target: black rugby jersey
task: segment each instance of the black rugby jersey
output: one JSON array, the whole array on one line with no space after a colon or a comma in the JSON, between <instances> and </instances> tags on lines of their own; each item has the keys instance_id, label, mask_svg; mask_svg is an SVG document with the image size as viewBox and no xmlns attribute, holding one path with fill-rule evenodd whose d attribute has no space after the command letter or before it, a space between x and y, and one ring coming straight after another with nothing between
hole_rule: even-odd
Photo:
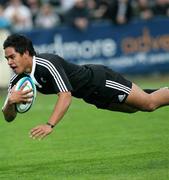
<instances>
[{"instance_id":1,"label":"black rugby jersey","mask_svg":"<svg viewBox=\"0 0 169 180\"><path fill-rule=\"evenodd\" d=\"M73 64L65 60L57 55L45 53L33 57L33 61L32 72L29 74L22 74L18 75L16 74L11 78L9 86L9 90L14 86L19 79L25 76L31 76L33 80L34 81L38 91L44 94L56 94L60 92L66 92L71 91L72 95L78 98L84 98L91 94L93 91L105 81L105 77L104 73L99 73L104 71L99 71L99 70L104 68L104 66L100 65L79 65Z\"/></svg>"}]
</instances>

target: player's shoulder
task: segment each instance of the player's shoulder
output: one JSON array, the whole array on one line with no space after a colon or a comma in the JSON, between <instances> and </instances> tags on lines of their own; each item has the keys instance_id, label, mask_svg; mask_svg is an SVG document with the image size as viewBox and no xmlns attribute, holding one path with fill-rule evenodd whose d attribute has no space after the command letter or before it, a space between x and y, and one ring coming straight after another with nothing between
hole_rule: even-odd
<instances>
[{"instance_id":1,"label":"player's shoulder","mask_svg":"<svg viewBox=\"0 0 169 180\"><path fill-rule=\"evenodd\" d=\"M44 61L44 60L49 61L55 60L59 60L62 58L60 56L56 54L46 53L39 53L41 54L37 54L36 59L38 59Z\"/></svg>"},{"instance_id":2,"label":"player's shoulder","mask_svg":"<svg viewBox=\"0 0 169 180\"><path fill-rule=\"evenodd\" d=\"M36 57L36 64L40 66L42 66L48 69L51 68L57 68L55 69L63 67L66 61L61 57L59 55L47 53L40 53L42 54L38 54Z\"/></svg>"}]
</instances>

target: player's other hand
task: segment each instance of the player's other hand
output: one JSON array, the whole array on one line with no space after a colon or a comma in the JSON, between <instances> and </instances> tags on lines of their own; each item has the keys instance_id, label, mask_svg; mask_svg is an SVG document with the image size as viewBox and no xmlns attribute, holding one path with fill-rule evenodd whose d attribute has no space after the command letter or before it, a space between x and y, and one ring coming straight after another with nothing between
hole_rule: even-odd
<instances>
[{"instance_id":1,"label":"player's other hand","mask_svg":"<svg viewBox=\"0 0 169 180\"><path fill-rule=\"evenodd\" d=\"M53 129L48 125L46 124L42 124L44 125L40 125L34 128L30 131L30 137L34 139L38 139L41 140L42 139L51 133Z\"/></svg>"}]
</instances>

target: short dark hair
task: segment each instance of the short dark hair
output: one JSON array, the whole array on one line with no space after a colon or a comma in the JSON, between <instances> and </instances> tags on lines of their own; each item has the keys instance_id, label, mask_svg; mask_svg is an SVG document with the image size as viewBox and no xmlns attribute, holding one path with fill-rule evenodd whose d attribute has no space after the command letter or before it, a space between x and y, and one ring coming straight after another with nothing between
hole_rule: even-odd
<instances>
[{"instance_id":1,"label":"short dark hair","mask_svg":"<svg viewBox=\"0 0 169 180\"><path fill-rule=\"evenodd\" d=\"M35 51L31 40L24 36L19 34L12 34L11 36L10 34L4 42L3 47L5 50L8 47L12 47L16 50L15 51L23 55L27 50L31 56L37 55L36 54L36 52Z\"/></svg>"}]
</instances>

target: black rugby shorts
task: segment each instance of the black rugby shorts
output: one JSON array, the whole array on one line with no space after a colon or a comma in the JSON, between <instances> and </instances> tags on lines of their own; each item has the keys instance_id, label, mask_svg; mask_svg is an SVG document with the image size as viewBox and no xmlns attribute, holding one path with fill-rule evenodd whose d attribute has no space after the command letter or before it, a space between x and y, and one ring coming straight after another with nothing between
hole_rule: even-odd
<instances>
[{"instance_id":1,"label":"black rugby shorts","mask_svg":"<svg viewBox=\"0 0 169 180\"><path fill-rule=\"evenodd\" d=\"M124 103L130 92L132 87L132 82L131 82L118 73L108 68L103 66L102 70L103 71L99 73L102 74L102 78L105 80L101 79L101 82L103 82L99 84L91 94L84 98L83 98L85 102L95 105L97 108L106 109L108 108L111 103L117 103L119 104ZM101 78L100 76L99 78Z\"/></svg>"}]
</instances>

